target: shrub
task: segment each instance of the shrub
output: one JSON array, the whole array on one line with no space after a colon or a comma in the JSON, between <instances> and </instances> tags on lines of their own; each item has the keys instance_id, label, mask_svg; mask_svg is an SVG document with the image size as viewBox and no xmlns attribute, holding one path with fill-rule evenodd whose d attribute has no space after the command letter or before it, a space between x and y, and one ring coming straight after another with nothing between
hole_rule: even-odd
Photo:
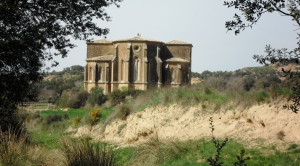
<instances>
[{"instance_id":1,"label":"shrub","mask_svg":"<svg viewBox=\"0 0 300 166\"><path fill-rule=\"evenodd\" d=\"M205 81L205 85L206 85L219 90L223 90L226 85L228 80L225 78L218 77L212 76L214 77L210 77L206 80Z\"/></svg>"},{"instance_id":2,"label":"shrub","mask_svg":"<svg viewBox=\"0 0 300 166\"><path fill-rule=\"evenodd\" d=\"M118 118L122 120L126 120L128 115L130 115L131 111L131 107L127 105L121 105L118 110L117 115Z\"/></svg>"},{"instance_id":3,"label":"shrub","mask_svg":"<svg viewBox=\"0 0 300 166\"><path fill-rule=\"evenodd\" d=\"M72 125L76 127L77 127L80 122L81 119L79 117L75 117L72 122Z\"/></svg>"},{"instance_id":4,"label":"shrub","mask_svg":"<svg viewBox=\"0 0 300 166\"><path fill-rule=\"evenodd\" d=\"M88 99L89 103L94 106L96 105L100 105L105 103L107 99L108 98L104 95L103 90L102 88L98 87L93 87L90 91L90 95Z\"/></svg>"},{"instance_id":5,"label":"shrub","mask_svg":"<svg viewBox=\"0 0 300 166\"><path fill-rule=\"evenodd\" d=\"M245 90L246 88L244 87L248 87L248 84L244 83L246 82L244 78L240 77L231 77L228 81L226 85L226 87L225 87L228 92L241 92ZM249 91L250 89L252 87L249 87Z\"/></svg>"},{"instance_id":6,"label":"shrub","mask_svg":"<svg viewBox=\"0 0 300 166\"><path fill-rule=\"evenodd\" d=\"M8 113L2 112L1 112L2 110L0 108L0 131L5 132L14 132L16 133L12 133L17 137L21 137L25 134L27 133L27 132L24 126L27 115L28 114L21 114L16 110L12 110L12 112L6 112Z\"/></svg>"},{"instance_id":7,"label":"shrub","mask_svg":"<svg viewBox=\"0 0 300 166\"><path fill-rule=\"evenodd\" d=\"M114 91L109 95L109 99L111 103L111 105L115 106L115 105L126 102L126 97L129 96L134 97L138 96L143 91L139 90L131 89L126 90L128 89L124 89L122 90L118 89Z\"/></svg>"},{"instance_id":8,"label":"shrub","mask_svg":"<svg viewBox=\"0 0 300 166\"><path fill-rule=\"evenodd\" d=\"M100 110L98 109L93 110L90 114L90 118L91 120L90 124L92 125L96 125L95 124L100 121L101 115Z\"/></svg>"},{"instance_id":9,"label":"shrub","mask_svg":"<svg viewBox=\"0 0 300 166\"><path fill-rule=\"evenodd\" d=\"M61 115L48 115L47 117L46 115L45 122L46 125L51 125L51 124L56 122L61 121L63 120L63 116Z\"/></svg>"},{"instance_id":10,"label":"shrub","mask_svg":"<svg viewBox=\"0 0 300 166\"><path fill-rule=\"evenodd\" d=\"M72 108L80 108L85 106L86 102L87 101L89 97L89 93L85 91L82 91L78 93L75 100L74 101L72 105Z\"/></svg>"},{"instance_id":11,"label":"shrub","mask_svg":"<svg viewBox=\"0 0 300 166\"><path fill-rule=\"evenodd\" d=\"M245 78L243 83L243 87L245 91L249 91L254 87L255 81L252 77L248 77L246 78Z\"/></svg>"},{"instance_id":12,"label":"shrub","mask_svg":"<svg viewBox=\"0 0 300 166\"><path fill-rule=\"evenodd\" d=\"M127 95L126 91L122 91L118 89L114 91L109 95L109 99L111 103L111 105L114 105L112 106L119 104L123 102L125 102L126 96Z\"/></svg>"},{"instance_id":13,"label":"shrub","mask_svg":"<svg viewBox=\"0 0 300 166\"><path fill-rule=\"evenodd\" d=\"M55 114L57 115L49 115L42 117L39 119L38 118L38 122L42 125L40 126L44 129L61 129L65 127L67 125L64 123L60 123L63 121L67 119L69 119L68 115L64 114L65 115L59 115Z\"/></svg>"},{"instance_id":14,"label":"shrub","mask_svg":"<svg viewBox=\"0 0 300 166\"><path fill-rule=\"evenodd\" d=\"M266 92L260 92L255 94L254 95L255 99L258 103L266 101L269 96Z\"/></svg>"},{"instance_id":15,"label":"shrub","mask_svg":"<svg viewBox=\"0 0 300 166\"><path fill-rule=\"evenodd\" d=\"M62 94L56 101L56 106L65 108L70 106L69 102L70 96L68 93L62 93Z\"/></svg>"},{"instance_id":16,"label":"shrub","mask_svg":"<svg viewBox=\"0 0 300 166\"><path fill-rule=\"evenodd\" d=\"M68 166L115 166L116 164L116 153L109 147L105 145L93 145L90 141L89 139L85 138L78 140L73 139L69 139L64 138L62 141L63 151L66 158L66 163L64 163Z\"/></svg>"}]
</instances>

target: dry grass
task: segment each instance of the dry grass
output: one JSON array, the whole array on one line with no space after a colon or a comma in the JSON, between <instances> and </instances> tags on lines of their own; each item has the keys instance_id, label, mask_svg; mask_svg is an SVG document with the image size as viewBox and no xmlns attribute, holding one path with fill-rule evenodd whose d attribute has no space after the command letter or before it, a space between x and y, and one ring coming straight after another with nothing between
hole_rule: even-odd
<instances>
[{"instance_id":1,"label":"dry grass","mask_svg":"<svg viewBox=\"0 0 300 166\"><path fill-rule=\"evenodd\" d=\"M64 154L66 158L66 160L65 165L70 166L115 166L116 164L116 155L114 151L109 147L105 145L93 145L90 141L89 139L85 138L78 140L76 140L68 138L62 138L62 143Z\"/></svg>"},{"instance_id":2,"label":"dry grass","mask_svg":"<svg viewBox=\"0 0 300 166\"><path fill-rule=\"evenodd\" d=\"M119 105L116 109L116 111L107 118L105 122L105 126L107 125L116 119L126 120L128 116L129 116L132 111L132 107L126 104L123 104Z\"/></svg>"},{"instance_id":3,"label":"dry grass","mask_svg":"<svg viewBox=\"0 0 300 166\"><path fill-rule=\"evenodd\" d=\"M0 131L0 165L18 166L37 165L61 165L60 158L61 157L55 156L53 156L59 154L57 153L50 153L50 151L45 149L29 143L26 136L25 135L16 137L15 132L11 131L5 132L5 133Z\"/></svg>"},{"instance_id":4,"label":"dry grass","mask_svg":"<svg viewBox=\"0 0 300 166\"><path fill-rule=\"evenodd\" d=\"M137 148L134 154L133 153L132 161L130 161L128 165L135 166L144 165L142 166L147 166L158 165L168 160L170 160L178 158L183 155L186 154L191 147L187 146L176 141L167 141L169 142L161 141L158 137L156 132L155 134L151 136L150 140L141 146L137 147Z\"/></svg>"}]
</instances>

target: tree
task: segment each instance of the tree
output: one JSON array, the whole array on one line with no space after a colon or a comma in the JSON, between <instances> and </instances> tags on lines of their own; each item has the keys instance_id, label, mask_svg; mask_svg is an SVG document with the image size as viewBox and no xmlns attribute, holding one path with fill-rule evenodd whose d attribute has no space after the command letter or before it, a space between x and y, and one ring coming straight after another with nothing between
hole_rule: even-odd
<instances>
[{"instance_id":1,"label":"tree","mask_svg":"<svg viewBox=\"0 0 300 166\"><path fill-rule=\"evenodd\" d=\"M283 16L287 16L290 18L300 27L300 0L235 0L231 1L225 1L224 5L228 7L232 7L240 11L241 13L240 15L236 14L234 16L234 20L225 22L226 28L230 31L234 31L236 35L242 31L249 27L253 27L260 19L264 14L269 13L277 12ZM267 55L254 55L253 57L258 62L265 65L277 63L288 63L292 62L300 65L300 34L297 35L299 40L297 43L298 46L294 49L290 51L285 48L279 49L275 49L268 45L266 47L265 51ZM295 113L299 112L300 102L300 82L293 86L293 93L292 100L293 104L289 105L285 105L284 107L290 109ZM296 72L286 71L284 69L282 70L288 77L300 76L300 74Z\"/></svg>"},{"instance_id":2,"label":"tree","mask_svg":"<svg viewBox=\"0 0 300 166\"><path fill-rule=\"evenodd\" d=\"M283 16L289 16L300 28L300 1L296 0L233 0L235 1L224 2L224 5L228 7L233 7L241 12L241 15L235 14L234 16L234 20L225 22L226 28L230 31L234 31L236 35L247 28L252 27L257 23L264 14L269 13L277 12ZM254 57L258 62L263 64L280 62L282 63L293 60L295 63L299 63L300 47L300 34L298 34L299 41L298 42L298 47L291 51L289 51L285 48L281 49L273 49L271 46L267 45L265 50L266 54L265 56L254 55Z\"/></svg>"},{"instance_id":3,"label":"tree","mask_svg":"<svg viewBox=\"0 0 300 166\"><path fill-rule=\"evenodd\" d=\"M98 105L104 104L106 102L107 98L104 94L103 91L103 89L99 87L93 87L92 89L91 87L90 93L88 101L89 99L89 101L93 106Z\"/></svg>"},{"instance_id":4,"label":"tree","mask_svg":"<svg viewBox=\"0 0 300 166\"><path fill-rule=\"evenodd\" d=\"M65 57L69 49L74 47L70 40L71 37L82 40L89 40L91 35L107 35L108 29L99 27L92 21L95 19L101 19L109 22L110 18L104 8L114 4L117 5L122 0L74 0L70 1L66 0L1 0L0 3L0 125L2 130L7 130L9 126L13 125L12 121L18 104L21 103L28 93L30 84L41 80L42 76L41 68L45 61L52 60L54 56L60 56ZM53 65L58 65L54 60Z\"/></svg>"}]
</instances>

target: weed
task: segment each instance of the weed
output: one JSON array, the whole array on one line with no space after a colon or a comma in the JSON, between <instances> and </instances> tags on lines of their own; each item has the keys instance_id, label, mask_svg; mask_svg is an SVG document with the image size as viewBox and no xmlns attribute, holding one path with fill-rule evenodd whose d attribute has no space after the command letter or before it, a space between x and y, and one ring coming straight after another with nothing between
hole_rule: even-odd
<instances>
[{"instance_id":1,"label":"weed","mask_svg":"<svg viewBox=\"0 0 300 166\"><path fill-rule=\"evenodd\" d=\"M243 148L240 153L241 154L236 156L238 161L234 162L234 166L247 166L246 161L251 159L249 158L251 157L248 157L244 158L245 154L245 150Z\"/></svg>"},{"instance_id":2,"label":"weed","mask_svg":"<svg viewBox=\"0 0 300 166\"><path fill-rule=\"evenodd\" d=\"M212 138L212 141L216 149L216 155L215 153L214 157L209 157L207 160L207 161L210 165L211 166L221 166L225 163L222 161L221 160L221 152L222 150L226 145L228 141L228 138L225 138L225 140L221 141L216 140L215 135L214 137L214 133L215 127L214 129L213 120L211 116L209 120L210 121L210 125ZM244 158L245 152L245 151L243 148L240 153L241 154L236 156L236 157L238 161L234 162L234 166L247 166L246 161L251 159L248 157Z\"/></svg>"},{"instance_id":3,"label":"weed","mask_svg":"<svg viewBox=\"0 0 300 166\"><path fill-rule=\"evenodd\" d=\"M215 139L217 138L214 137L214 133L215 127L214 129L213 120L211 116L209 120L210 121L210 125L212 137L212 141L215 146L216 150L216 153L214 157L209 157L207 160L211 166L222 166L223 164L223 162L221 160L221 152L223 148L227 143L228 142L228 138L225 138L225 140L221 142Z\"/></svg>"}]
</instances>

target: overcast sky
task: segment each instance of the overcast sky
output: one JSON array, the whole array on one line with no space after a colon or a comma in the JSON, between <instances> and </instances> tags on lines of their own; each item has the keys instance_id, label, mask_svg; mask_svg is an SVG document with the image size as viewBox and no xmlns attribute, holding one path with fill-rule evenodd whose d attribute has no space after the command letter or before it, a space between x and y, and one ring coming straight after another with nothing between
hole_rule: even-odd
<instances>
[{"instance_id":1,"label":"overcast sky","mask_svg":"<svg viewBox=\"0 0 300 166\"><path fill-rule=\"evenodd\" d=\"M204 70L217 71L231 71L246 67L255 66L260 65L251 58L255 54L262 54L266 44L270 44L274 47L279 48L292 48L296 47L297 27L289 17L284 17L277 14L267 15L263 16L259 23L251 29L247 29L237 36L232 32L228 32L225 28L225 21L231 20L235 12L239 12L233 9L229 9L223 6L223 1L213 0L125 0L120 4L120 8L112 7L107 8L107 12L112 18L111 22L105 22L97 21L100 27L106 27L110 29L110 33L106 36L108 40L115 40L137 36L138 32L144 37L153 39L165 42L173 40L180 40L193 44L192 57L192 71L197 72L203 72ZM86 53L86 41L73 41L78 46L71 50L67 58L62 59L58 59L60 66L51 69L58 71L73 65L85 65ZM104 37L94 37L94 39L101 39Z\"/></svg>"}]
</instances>

